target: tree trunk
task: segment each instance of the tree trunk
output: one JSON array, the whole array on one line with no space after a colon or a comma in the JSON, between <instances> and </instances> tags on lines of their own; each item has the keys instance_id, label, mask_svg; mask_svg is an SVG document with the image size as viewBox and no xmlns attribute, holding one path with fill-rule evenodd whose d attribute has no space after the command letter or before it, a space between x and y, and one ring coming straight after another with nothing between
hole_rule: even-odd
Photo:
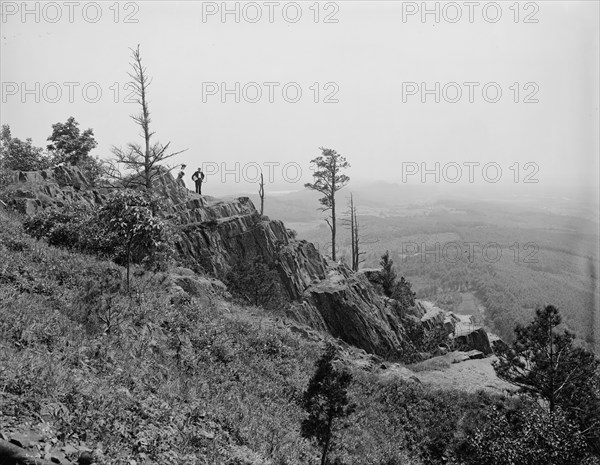
<instances>
[{"instance_id":1,"label":"tree trunk","mask_svg":"<svg viewBox=\"0 0 600 465\"><path fill-rule=\"evenodd\" d=\"M332 235L332 260L336 262L336 222L335 203L335 199L332 203Z\"/></svg>"},{"instance_id":2,"label":"tree trunk","mask_svg":"<svg viewBox=\"0 0 600 465\"><path fill-rule=\"evenodd\" d=\"M151 172L152 164L150 152L150 141L149 122L149 118L147 105L145 97L145 77L141 84L142 94L142 103L144 123L143 130L144 128L145 148L145 175L146 187L149 191L152 187L152 183Z\"/></svg>"},{"instance_id":3,"label":"tree trunk","mask_svg":"<svg viewBox=\"0 0 600 465\"><path fill-rule=\"evenodd\" d=\"M326 437L325 442L323 446L321 461L321 465L326 465L330 446L331 434L332 424L333 420L333 416L330 412L328 420Z\"/></svg>"},{"instance_id":4,"label":"tree trunk","mask_svg":"<svg viewBox=\"0 0 600 465\"><path fill-rule=\"evenodd\" d=\"M355 233L354 212L353 197L351 194L350 201L350 219L351 241L352 270L355 271L356 243Z\"/></svg>"},{"instance_id":5,"label":"tree trunk","mask_svg":"<svg viewBox=\"0 0 600 465\"><path fill-rule=\"evenodd\" d=\"M553 335L552 327L553 326L549 325L549 330L550 352L550 393L549 404L550 412L554 412L555 408L555 362L554 358Z\"/></svg>"},{"instance_id":6,"label":"tree trunk","mask_svg":"<svg viewBox=\"0 0 600 465\"><path fill-rule=\"evenodd\" d=\"M260 211L260 215L263 216L264 210L264 187L263 174L261 171L260 179L260 183L259 192L261 203Z\"/></svg>"},{"instance_id":7,"label":"tree trunk","mask_svg":"<svg viewBox=\"0 0 600 465\"><path fill-rule=\"evenodd\" d=\"M126 277L127 281L127 292L129 295L130 283L130 273L131 253L131 241L129 241L127 247Z\"/></svg>"},{"instance_id":8,"label":"tree trunk","mask_svg":"<svg viewBox=\"0 0 600 465\"><path fill-rule=\"evenodd\" d=\"M134 54L137 65L137 69L139 85L139 89L142 109L141 122L140 122L143 130L145 143L144 160L144 179L146 189L150 190L152 187L152 164L150 149L150 140L151 136L149 128L150 120L148 106L146 100L146 92L147 80L145 70L142 65L141 58L138 45L137 49Z\"/></svg>"},{"instance_id":9,"label":"tree trunk","mask_svg":"<svg viewBox=\"0 0 600 465\"><path fill-rule=\"evenodd\" d=\"M332 221L332 260L336 262L336 212L335 203L336 183L335 183L337 171L336 160L333 156L333 164L331 184L331 195L332 215L331 213Z\"/></svg>"},{"instance_id":10,"label":"tree trunk","mask_svg":"<svg viewBox=\"0 0 600 465\"><path fill-rule=\"evenodd\" d=\"M354 226L355 230L354 234L355 238L355 266L354 271L358 271L360 262L360 257L361 255L359 241L360 243L359 236L359 226L357 218L355 212L354 219Z\"/></svg>"}]
</instances>

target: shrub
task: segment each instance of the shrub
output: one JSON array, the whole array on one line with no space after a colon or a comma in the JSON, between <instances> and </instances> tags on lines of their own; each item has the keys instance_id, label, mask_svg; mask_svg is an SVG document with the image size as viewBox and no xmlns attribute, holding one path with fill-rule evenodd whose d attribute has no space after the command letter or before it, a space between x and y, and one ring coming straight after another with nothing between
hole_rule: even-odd
<instances>
[{"instance_id":1,"label":"shrub","mask_svg":"<svg viewBox=\"0 0 600 465\"><path fill-rule=\"evenodd\" d=\"M23 224L25 232L38 240L45 238L49 245L101 255L104 253L109 254L114 245L112 238L104 233L98 219L97 212L93 207L76 204L72 204L62 208L46 209L25 220Z\"/></svg>"},{"instance_id":2,"label":"shrub","mask_svg":"<svg viewBox=\"0 0 600 465\"><path fill-rule=\"evenodd\" d=\"M172 245L173 239L172 234L166 223L158 217L159 205L157 200L148 198L144 195L133 191L123 191L112 194L100 209L90 206L75 204L59 209L47 209L25 220L24 227L26 233L38 240L44 238L51 245L108 258L127 268L127 282L129 282L130 263L142 264L146 269L157 270L164 269L173 251Z\"/></svg>"},{"instance_id":3,"label":"shrub","mask_svg":"<svg viewBox=\"0 0 600 465\"><path fill-rule=\"evenodd\" d=\"M266 308L277 308L282 306L285 300L284 293L277 271L273 265L269 265L259 258L239 261L225 276L225 282L232 293L249 304Z\"/></svg>"},{"instance_id":4,"label":"shrub","mask_svg":"<svg viewBox=\"0 0 600 465\"><path fill-rule=\"evenodd\" d=\"M102 275L87 279L83 284L76 298L75 304L79 311L77 313L80 321L89 333L94 333L102 330L107 333L119 326L124 316L124 306L120 295L123 288L121 278L121 273L115 269L108 269Z\"/></svg>"},{"instance_id":5,"label":"shrub","mask_svg":"<svg viewBox=\"0 0 600 465\"><path fill-rule=\"evenodd\" d=\"M477 465L483 463L491 465L511 465L515 463L525 463L531 465L580 465L586 453L586 441L576 424L568 420L564 413L559 409L552 412L546 410L534 402L519 402L516 408L508 408L500 406L492 406L485 410L477 413L477 417L470 420L477 425L469 434L465 442L458 448L456 455L465 465Z\"/></svg>"},{"instance_id":6,"label":"shrub","mask_svg":"<svg viewBox=\"0 0 600 465\"><path fill-rule=\"evenodd\" d=\"M143 264L148 269L160 270L164 268L173 252L173 236L167 224L161 220L157 214L161 206L158 200L143 193L127 190L123 190L115 193L109 197L105 205L101 207L98 213L98 218L103 230L109 234L119 245L116 249L115 258L118 263L124 264L127 270L127 280L128 286L130 281L130 264L135 263Z\"/></svg>"}]
</instances>

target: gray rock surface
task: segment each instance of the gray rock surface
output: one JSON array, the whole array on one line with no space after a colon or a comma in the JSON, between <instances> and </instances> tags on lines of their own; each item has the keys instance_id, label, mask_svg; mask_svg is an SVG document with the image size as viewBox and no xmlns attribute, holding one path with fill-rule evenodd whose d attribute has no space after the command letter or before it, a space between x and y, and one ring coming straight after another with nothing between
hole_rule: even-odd
<instances>
[{"instance_id":1,"label":"gray rock surface","mask_svg":"<svg viewBox=\"0 0 600 465\"><path fill-rule=\"evenodd\" d=\"M479 351L486 355L492 354L493 352L487 333L484 328L479 328L467 333L459 336L455 338L456 344L460 347Z\"/></svg>"},{"instance_id":2,"label":"gray rock surface","mask_svg":"<svg viewBox=\"0 0 600 465\"><path fill-rule=\"evenodd\" d=\"M195 262L209 274L217 278L223 277L238 261L258 258L274 266L291 304L287 314L317 330L325 330L343 341L378 355L395 358L402 354L407 344L400 318L393 306L378 295L367 278L349 270L346 266L325 261L312 243L296 239L283 223L260 215L248 197L224 200L198 195L178 186L170 173L166 172L155 181L154 189L167 199L165 213L180 229L180 239L177 244L178 252L189 261ZM5 192L13 207L27 214L33 214L43 208L77 202L92 204L102 204L108 191L91 187L77 168L58 167L53 170L14 173L13 182ZM182 292L197 295L208 295L216 285L180 271L158 278L175 293Z\"/></svg>"}]
</instances>

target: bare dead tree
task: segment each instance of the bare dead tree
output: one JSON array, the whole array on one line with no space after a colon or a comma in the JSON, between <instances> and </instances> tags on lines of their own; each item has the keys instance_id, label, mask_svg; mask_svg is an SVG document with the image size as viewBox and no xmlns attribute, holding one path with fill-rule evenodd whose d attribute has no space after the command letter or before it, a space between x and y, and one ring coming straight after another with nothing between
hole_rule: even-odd
<instances>
[{"instance_id":1,"label":"bare dead tree","mask_svg":"<svg viewBox=\"0 0 600 465\"><path fill-rule=\"evenodd\" d=\"M351 193L349 204L349 220L344 220L344 221L350 229L351 233L351 266L353 271L358 271L358 257L359 253L358 232L357 227L356 208L353 201L353 196Z\"/></svg>"},{"instance_id":2,"label":"bare dead tree","mask_svg":"<svg viewBox=\"0 0 600 465\"><path fill-rule=\"evenodd\" d=\"M261 171L260 177L259 194L261 202L260 211L260 215L263 216L264 210L264 181L263 174Z\"/></svg>"},{"instance_id":3,"label":"bare dead tree","mask_svg":"<svg viewBox=\"0 0 600 465\"><path fill-rule=\"evenodd\" d=\"M128 143L125 150L114 146L110 149L117 159L109 164L107 173L109 178L121 180L127 187L143 187L148 190L152 188L154 179L165 174L159 168L161 163L168 159L180 154L186 150L169 153L170 142L164 145L159 142L151 143L151 138L155 133L150 130L151 119L147 96L148 88L153 80L148 75L146 67L142 63L139 43L136 49L132 49L132 60L130 64L134 71L127 74L134 80L130 83L137 102L141 108L140 114L130 116L142 130L142 134L144 141L143 145L136 143ZM122 176L121 167L127 171L127 176Z\"/></svg>"},{"instance_id":4,"label":"bare dead tree","mask_svg":"<svg viewBox=\"0 0 600 465\"><path fill-rule=\"evenodd\" d=\"M362 257L367 253L361 250L361 244L373 244L379 242L375 240L371 240L363 241L360 232L360 224L358 219L357 210L353 200L353 196L351 193L349 201L349 211L347 212L348 218L344 218L342 221L345 227L351 231L351 267L353 271L358 271L360 263L365 261Z\"/></svg>"}]
</instances>

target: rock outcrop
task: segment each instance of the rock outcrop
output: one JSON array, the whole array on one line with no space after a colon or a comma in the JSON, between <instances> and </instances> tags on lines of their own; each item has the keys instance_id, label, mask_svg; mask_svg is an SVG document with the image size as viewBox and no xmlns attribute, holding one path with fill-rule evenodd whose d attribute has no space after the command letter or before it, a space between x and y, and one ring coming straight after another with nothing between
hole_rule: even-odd
<instances>
[{"instance_id":1,"label":"rock outcrop","mask_svg":"<svg viewBox=\"0 0 600 465\"><path fill-rule=\"evenodd\" d=\"M177 249L186 262L192 262L216 278L221 278L240 261L259 259L276 269L282 286L290 302L287 314L299 322L321 331L326 331L345 342L373 354L399 359L406 350L413 350L403 328L403 319L409 318L427 331L442 331L449 335L453 333L458 319L452 313L441 309L426 301L418 301L401 316L396 302L381 295L379 269L370 269L355 273L344 265L327 261L310 242L296 239L283 223L260 215L249 198L221 199L198 195L180 187L168 171L163 170L154 183L154 190L167 200L165 214L179 230ZM103 203L110 189L92 187L78 168L61 166L48 170L33 172L13 172L8 184L2 190L2 199L8 207L30 215L48 207L79 203L98 205ZM179 291L209 293L219 288L218 281L203 281L186 273L164 277L164 284L170 286L176 295ZM487 355L492 352L487 333L482 329L457 336L456 342L470 350L477 350Z\"/></svg>"},{"instance_id":2,"label":"rock outcrop","mask_svg":"<svg viewBox=\"0 0 600 465\"><path fill-rule=\"evenodd\" d=\"M183 212L182 237L179 247L182 254L195 259L204 269L217 276L222 276L240 260L250 260L259 258L277 269L282 284L292 304L288 314L297 320L316 329L329 331L332 335L369 352L384 356L397 357L404 351L405 338L399 316L394 314L392 307L386 304L365 278L352 272L345 266L327 262L319 253L312 243L293 238L282 222L270 220L258 214L249 198L245 197L228 201L194 198L187 201Z\"/></svg>"},{"instance_id":3,"label":"rock outcrop","mask_svg":"<svg viewBox=\"0 0 600 465\"><path fill-rule=\"evenodd\" d=\"M365 278L359 274L354 273L344 266L340 265L329 270L328 277L308 287L304 293L304 299L318 311L328 332L350 344L363 349L367 352L390 358L396 357L406 349L407 342L400 316L395 311L393 306L376 294L373 288Z\"/></svg>"},{"instance_id":4,"label":"rock outcrop","mask_svg":"<svg viewBox=\"0 0 600 465\"><path fill-rule=\"evenodd\" d=\"M76 167L59 166L52 169L31 172L21 171L12 172L6 180L9 184L3 190L3 200L6 205L24 214L32 215L43 209L53 206L61 207L71 203L101 204L106 193L92 187L80 170Z\"/></svg>"},{"instance_id":5,"label":"rock outcrop","mask_svg":"<svg viewBox=\"0 0 600 465\"><path fill-rule=\"evenodd\" d=\"M493 352L487 332L482 327L456 337L455 339L456 343L459 347L463 347L469 350L476 350L481 352L486 355L492 354Z\"/></svg>"},{"instance_id":6,"label":"rock outcrop","mask_svg":"<svg viewBox=\"0 0 600 465\"><path fill-rule=\"evenodd\" d=\"M275 221L260 215L248 197L224 200L198 195L179 187L169 172L165 172L155 182L154 189L167 199L165 213L179 230L178 252L189 261L193 261L211 275L220 278L240 261L258 259L274 267L290 301L289 316L318 330L325 330L343 341L378 355L399 359L407 344L400 318L391 304L380 296L366 278L349 270L345 265L327 262L312 243L296 239L281 221ZM77 202L92 204L102 204L108 191L91 187L78 169L61 167L39 172L15 173L9 188L4 190L4 197L11 206L27 214L33 214L43 208ZM168 278L171 287L212 288L213 284L201 283L189 276L182 275Z\"/></svg>"}]
</instances>

